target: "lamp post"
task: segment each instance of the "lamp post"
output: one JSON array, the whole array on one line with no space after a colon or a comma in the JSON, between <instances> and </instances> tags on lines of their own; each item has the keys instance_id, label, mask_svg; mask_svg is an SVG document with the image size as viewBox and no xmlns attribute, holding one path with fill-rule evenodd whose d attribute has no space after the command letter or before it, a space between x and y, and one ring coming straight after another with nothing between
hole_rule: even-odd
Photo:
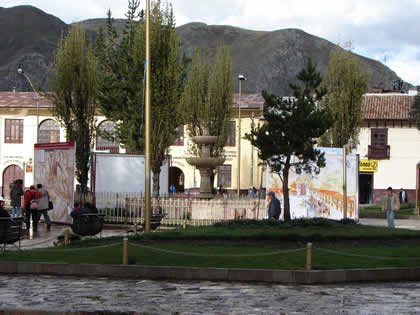
<instances>
[{"instance_id":1,"label":"lamp post","mask_svg":"<svg viewBox=\"0 0 420 315\"><path fill-rule=\"evenodd\" d=\"M245 76L241 74L238 75L239 84L239 88L238 109L238 143L237 164L237 196L239 199L240 195L240 180L241 164L240 166L241 158L241 103L240 105L241 97L241 89L242 81L246 80Z\"/></svg>"},{"instance_id":2,"label":"lamp post","mask_svg":"<svg viewBox=\"0 0 420 315\"><path fill-rule=\"evenodd\" d=\"M37 97L36 99L36 103L37 127L37 132L36 143L39 143L39 98L40 100L39 94L35 89L28 75L20 68L18 68L18 74L19 74L23 75L30 84L30 85L32 89L35 93Z\"/></svg>"},{"instance_id":3,"label":"lamp post","mask_svg":"<svg viewBox=\"0 0 420 315\"><path fill-rule=\"evenodd\" d=\"M145 232L150 232L151 228L150 226L151 212L151 189L150 185L151 171L151 137L150 133L151 129L151 103L150 80L150 0L146 0L146 60L146 89L145 112Z\"/></svg>"},{"instance_id":4,"label":"lamp post","mask_svg":"<svg viewBox=\"0 0 420 315\"><path fill-rule=\"evenodd\" d=\"M251 186L253 186L253 182L254 168L254 149L252 143L251 146L251 169L250 182ZM251 121L251 129L253 130L255 126L254 119L254 112L252 112Z\"/></svg>"}]
</instances>

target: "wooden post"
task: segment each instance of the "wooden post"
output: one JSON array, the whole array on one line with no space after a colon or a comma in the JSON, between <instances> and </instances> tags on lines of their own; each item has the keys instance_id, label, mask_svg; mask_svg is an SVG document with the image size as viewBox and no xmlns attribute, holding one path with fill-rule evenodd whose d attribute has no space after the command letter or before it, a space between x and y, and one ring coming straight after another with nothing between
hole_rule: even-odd
<instances>
[{"instance_id":1,"label":"wooden post","mask_svg":"<svg viewBox=\"0 0 420 315\"><path fill-rule=\"evenodd\" d=\"M128 265L128 240L129 239L125 238L123 240L123 251L122 264L127 265Z\"/></svg>"},{"instance_id":2,"label":"wooden post","mask_svg":"<svg viewBox=\"0 0 420 315\"><path fill-rule=\"evenodd\" d=\"M312 269L312 243L307 243L306 254L306 269L307 271L311 271Z\"/></svg>"},{"instance_id":3,"label":"wooden post","mask_svg":"<svg viewBox=\"0 0 420 315\"><path fill-rule=\"evenodd\" d=\"M70 231L67 227L67 229L65 229L64 234L64 245L68 245L69 243L69 237Z\"/></svg>"}]
</instances>

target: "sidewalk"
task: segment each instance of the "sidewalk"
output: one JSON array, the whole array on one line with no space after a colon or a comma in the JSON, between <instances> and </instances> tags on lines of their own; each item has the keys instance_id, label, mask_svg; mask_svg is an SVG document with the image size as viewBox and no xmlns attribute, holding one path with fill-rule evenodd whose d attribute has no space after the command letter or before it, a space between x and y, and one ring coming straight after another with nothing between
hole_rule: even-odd
<instances>
[{"instance_id":1,"label":"sidewalk","mask_svg":"<svg viewBox=\"0 0 420 315\"><path fill-rule=\"evenodd\" d=\"M419 230L420 230L420 220L410 219L397 219L396 218L395 223L396 228L406 229ZM360 220L359 218L359 223L364 225L379 226L385 227L387 226L387 222L386 218L373 218L375 219L367 218L361 218Z\"/></svg>"}]
</instances>

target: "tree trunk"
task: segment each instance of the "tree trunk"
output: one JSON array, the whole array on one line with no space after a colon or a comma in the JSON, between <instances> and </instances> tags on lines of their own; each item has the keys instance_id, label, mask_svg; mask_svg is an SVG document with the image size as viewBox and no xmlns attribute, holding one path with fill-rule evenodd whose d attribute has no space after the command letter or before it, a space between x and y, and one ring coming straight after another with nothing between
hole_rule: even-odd
<instances>
[{"instance_id":1,"label":"tree trunk","mask_svg":"<svg viewBox=\"0 0 420 315\"><path fill-rule=\"evenodd\" d=\"M283 187L284 207L284 221L286 221L286 222L291 220L290 209L289 193L288 184L288 180L290 165L289 166L287 162L283 170Z\"/></svg>"},{"instance_id":2,"label":"tree trunk","mask_svg":"<svg viewBox=\"0 0 420 315\"><path fill-rule=\"evenodd\" d=\"M158 168L154 168L152 169L153 173L152 179L153 189L152 197L154 198L158 198L159 197L160 187L159 179L160 177L160 167Z\"/></svg>"}]
</instances>

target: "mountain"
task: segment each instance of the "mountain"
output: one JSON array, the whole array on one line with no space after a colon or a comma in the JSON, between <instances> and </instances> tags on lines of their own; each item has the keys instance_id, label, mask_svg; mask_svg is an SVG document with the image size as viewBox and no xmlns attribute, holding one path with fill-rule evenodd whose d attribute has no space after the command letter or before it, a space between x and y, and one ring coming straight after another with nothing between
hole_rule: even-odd
<instances>
[{"instance_id":1,"label":"mountain","mask_svg":"<svg viewBox=\"0 0 420 315\"><path fill-rule=\"evenodd\" d=\"M318 64L318 69L322 74L326 73L330 52L336 46L327 40L314 36L298 29L285 29L271 32L263 31L252 31L230 26L223 26L207 25L203 23L190 23L177 28L177 32L183 44L182 49L189 56L195 48L199 48L206 52L210 57L214 56L217 47L224 44L232 47L233 74L244 74L247 78L243 85L243 91L249 93L259 92L264 89L279 95L290 95L289 83L294 82L297 74L304 66L309 56ZM69 26L57 18L31 6L20 6L11 8L0 8L0 36L2 40L0 48L0 91L9 91L16 87L18 91L31 89L22 77L17 74L16 70L19 65L29 74L34 84L39 85L44 91L48 89L46 75L48 68L52 65L55 48L61 34L66 32ZM361 67L370 74L370 87L379 87L385 89L392 89L392 80L399 78L396 73L378 61L360 56ZM102 26L105 30L106 19L91 19L82 22L93 41L96 36L96 31ZM122 30L125 23L123 19L116 19L114 24L118 30ZM413 87L407 83L405 88Z\"/></svg>"}]
</instances>

